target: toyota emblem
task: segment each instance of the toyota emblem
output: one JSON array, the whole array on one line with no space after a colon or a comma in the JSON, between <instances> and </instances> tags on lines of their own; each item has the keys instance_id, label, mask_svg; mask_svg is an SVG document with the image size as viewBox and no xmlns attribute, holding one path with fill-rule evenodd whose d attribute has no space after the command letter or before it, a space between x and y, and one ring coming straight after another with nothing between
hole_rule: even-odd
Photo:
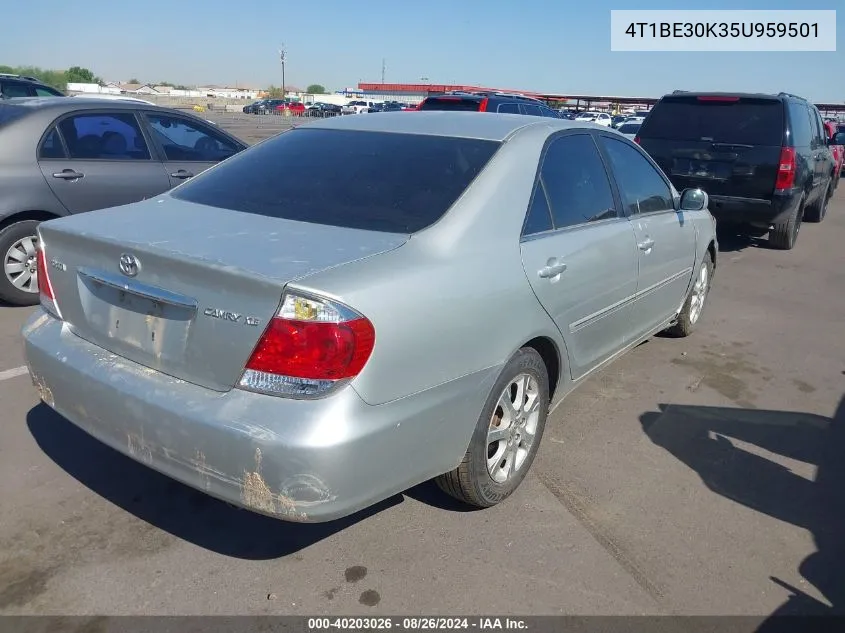
<instances>
[{"instance_id":1,"label":"toyota emblem","mask_svg":"<svg viewBox=\"0 0 845 633\"><path fill-rule=\"evenodd\" d=\"M138 274L140 268L140 264L134 256L125 253L120 256L119 263L120 270L125 276L134 277Z\"/></svg>"}]
</instances>

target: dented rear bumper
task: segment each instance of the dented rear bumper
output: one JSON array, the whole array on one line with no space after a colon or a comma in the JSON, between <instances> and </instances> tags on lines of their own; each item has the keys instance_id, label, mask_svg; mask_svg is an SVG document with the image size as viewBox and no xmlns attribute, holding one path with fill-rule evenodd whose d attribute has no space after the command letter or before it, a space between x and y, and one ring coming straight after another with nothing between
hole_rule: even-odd
<instances>
[{"instance_id":1,"label":"dented rear bumper","mask_svg":"<svg viewBox=\"0 0 845 633\"><path fill-rule=\"evenodd\" d=\"M320 522L343 517L455 467L463 457L480 410L500 368L492 368L378 407L366 404L351 387L323 400L292 400L237 390L221 393L174 378L115 355L76 336L67 325L38 310L23 327L27 365L42 400L67 419L107 445L183 483L231 503L287 521Z\"/></svg>"}]
</instances>

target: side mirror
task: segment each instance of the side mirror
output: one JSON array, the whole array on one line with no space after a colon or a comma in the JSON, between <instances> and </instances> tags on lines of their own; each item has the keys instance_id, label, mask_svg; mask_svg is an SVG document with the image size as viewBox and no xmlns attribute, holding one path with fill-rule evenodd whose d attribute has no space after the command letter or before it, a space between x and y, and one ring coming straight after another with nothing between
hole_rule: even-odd
<instances>
[{"instance_id":1,"label":"side mirror","mask_svg":"<svg viewBox=\"0 0 845 633\"><path fill-rule=\"evenodd\" d=\"M832 136L829 143L831 145L845 145L845 132L838 132Z\"/></svg>"},{"instance_id":2,"label":"side mirror","mask_svg":"<svg viewBox=\"0 0 845 633\"><path fill-rule=\"evenodd\" d=\"M709 195L701 189L696 188L694 189L686 189L682 192L680 202L680 210L685 211L700 211L708 208L709 202Z\"/></svg>"}]
</instances>

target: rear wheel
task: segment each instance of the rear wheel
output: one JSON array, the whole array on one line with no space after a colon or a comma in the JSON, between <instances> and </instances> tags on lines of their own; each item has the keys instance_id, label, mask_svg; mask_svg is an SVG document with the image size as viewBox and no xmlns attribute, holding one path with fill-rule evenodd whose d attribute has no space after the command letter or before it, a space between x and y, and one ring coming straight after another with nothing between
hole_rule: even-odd
<instances>
[{"instance_id":1,"label":"rear wheel","mask_svg":"<svg viewBox=\"0 0 845 633\"><path fill-rule=\"evenodd\" d=\"M523 348L508 361L486 402L463 460L456 469L437 478L437 483L443 491L461 501L477 507L490 507L510 496L523 480L531 466L539 446L545 425L549 403L549 382L547 369L540 355L533 348Z\"/></svg>"},{"instance_id":2,"label":"rear wheel","mask_svg":"<svg viewBox=\"0 0 845 633\"><path fill-rule=\"evenodd\" d=\"M25 220L9 225L0 232L0 253L3 269L0 278L0 299L13 305L24 306L36 305L39 301L37 278L37 253L38 237L36 229L39 223L35 220Z\"/></svg>"},{"instance_id":3,"label":"rear wheel","mask_svg":"<svg viewBox=\"0 0 845 633\"><path fill-rule=\"evenodd\" d=\"M805 210L804 208L805 198L802 197L795 211L786 219L774 224L769 233L768 243L774 248L782 250L791 250L795 245L802 222Z\"/></svg>"},{"instance_id":4,"label":"rear wheel","mask_svg":"<svg viewBox=\"0 0 845 633\"><path fill-rule=\"evenodd\" d=\"M806 221L816 223L821 222L824 218L826 214L828 203L833 194L834 185L831 181L823 197L812 207L807 209L805 213L805 217Z\"/></svg>"}]
</instances>

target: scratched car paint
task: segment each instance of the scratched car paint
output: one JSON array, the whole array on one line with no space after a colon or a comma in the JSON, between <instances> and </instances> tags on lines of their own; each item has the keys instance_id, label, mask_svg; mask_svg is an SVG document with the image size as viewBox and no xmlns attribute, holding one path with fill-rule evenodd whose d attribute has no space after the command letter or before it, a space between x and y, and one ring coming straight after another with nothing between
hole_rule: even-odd
<instances>
[{"instance_id":1,"label":"scratched car paint","mask_svg":"<svg viewBox=\"0 0 845 633\"><path fill-rule=\"evenodd\" d=\"M525 116L450 112L332 118L294 129L248 150L165 195L111 212L97 211L40 224L39 276L41 308L23 328L28 367L43 400L72 422L115 449L190 486L263 514L294 521L326 521L344 516L433 477L446 492L467 503L485 508L506 499L526 476L539 446L548 411L596 370L658 331L692 334L704 306L716 262L715 224L700 189L677 193L653 162L622 134L588 123Z\"/></svg>"}]
</instances>

